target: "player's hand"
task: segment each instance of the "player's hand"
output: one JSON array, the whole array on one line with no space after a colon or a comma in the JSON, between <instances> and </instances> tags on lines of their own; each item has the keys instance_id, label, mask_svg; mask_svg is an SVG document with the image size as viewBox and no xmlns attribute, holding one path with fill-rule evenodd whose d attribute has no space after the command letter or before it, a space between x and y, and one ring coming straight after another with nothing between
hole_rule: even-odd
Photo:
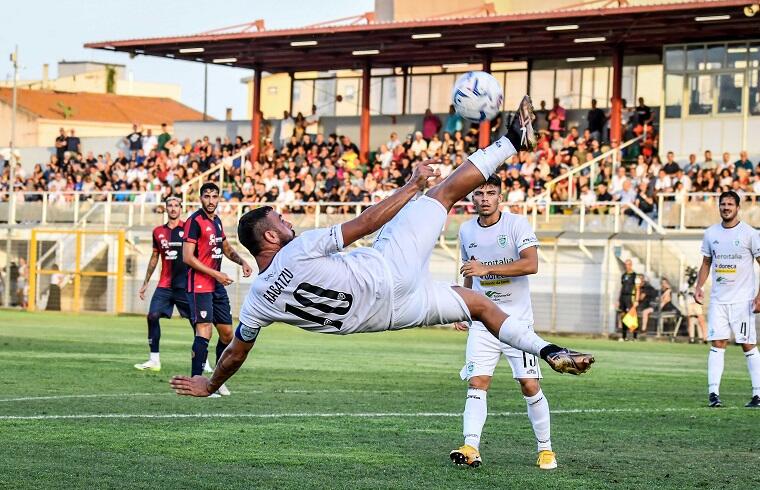
<instances>
[{"instance_id":1,"label":"player's hand","mask_svg":"<svg viewBox=\"0 0 760 490\"><path fill-rule=\"evenodd\" d=\"M170 384L173 390L179 395L202 397L207 397L211 394L208 389L210 380L202 375L197 375L192 377L184 376L175 376L170 380Z\"/></svg>"},{"instance_id":2,"label":"player's hand","mask_svg":"<svg viewBox=\"0 0 760 490\"><path fill-rule=\"evenodd\" d=\"M414 169L411 177L410 182L417 186L419 190L423 190L427 187L428 179L440 176L440 171L437 169L433 169L431 165L434 164L440 163L440 159L435 158L433 159L429 159L418 163Z\"/></svg>"},{"instance_id":3,"label":"player's hand","mask_svg":"<svg viewBox=\"0 0 760 490\"><path fill-rule=\"evenodd\" d=\"M704 299L704 292L702 288L695 288L694 295L695 302L701 305L703 305Z\"/></svg>"},{"instance_id":4,"label":"player's hand","mask_svg":"<svg viewBox=\"0 0 760 490\"><path fill-rule=\"evenodd\" d=\"M459 272L465 277L481 277L487 275L488 271L487 267L482 264L474 258L464 263Z\"/></svg>"},{"instance_id":5,"label":"player's hand","mask_svg":"<svg viewBox=\"0 0 760 490\"><path fill-rule=\"evenodd\" d=\"M458 331L468 331L469 327L469 325L465 322L456 322L453 324L453 328Z\"/></svg>"},{"instance_id":6,"label":"player's hand","mask_svg":"<svg viewBox=\"0 0 760 490\"><path fill-rule=\"evenodd\" d=\"M253 271L251 267L247 262L243 261L242 267L243 271L243 277L250 277Z\"/></svg>"},{"instance_id":7,"label":"player's hand","mask_svg":"<svg viewBox=\"0 0 760 490\"><path fill-rule=\"evenodd\" d=\"M753 313L760 313L760 294L754 298L754 304Z\"/></svg>"},{"instance_id":8,"label":"player's hand","mask_svg":"<svg viewBox=\"0 0 760 490\"><path fill-rule=\"evenodd\" d=\"M143 284L141 288L139 289L138 294L141 300L145 300L145 295L147 288L148 285L147 284Z\"/></svg>"},{"instance_id":9,"label":"player's hand","mask_svg":"<svg viewBox=\"0 0 760 490\"><path fill-rule=\"evenodd\" d=\"M227 274L221 272L217 272L215 279L224 286L228 286L234 282Z\"/></svg>"}]
</instances>

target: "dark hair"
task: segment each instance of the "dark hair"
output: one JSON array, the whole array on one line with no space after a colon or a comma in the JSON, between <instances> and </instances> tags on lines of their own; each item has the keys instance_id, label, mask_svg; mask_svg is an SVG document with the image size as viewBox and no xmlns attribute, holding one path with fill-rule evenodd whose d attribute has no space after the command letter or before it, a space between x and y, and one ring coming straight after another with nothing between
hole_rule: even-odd
<instances>
[{"instance_id":1,"label":"dark hair","mask_svg":"<svg viewBox=\"0 0 760 490\"><path fill-rule=\"evenodd\" d=\"M200 189L199 194L201 197L204 193L204 192L209 190L214 191L218 194L220 191L219 187L215 184L211 182L207 182L202 185Z\"/></svg>"},{"instance_id":2,"label":"dark hair","mask_svg":"<svg viewBox=\"0 0 760 490\"><path fill-rule=\"evenodd\" d=\"M730 198L734 200L738 208L740 205L740 199L739 195L735 192L731 190L727 191L725 191L720 194L718 202L720 203L724 198Z\"/></svg>"},{"instance_id":3,"label":"dark hair","mask_svg":"<svg viewBox=\"0 0 760 490\"><path fill-rule=\"evenodd\" d=\"M238 241L254 256L261 252L261 247L260 240L266 230L265 225L266 219L268 215L274 209L270 206L263 206L250 211L242 216L238 224Z\"/></svg>"},{"instance_id":4,"label":"dark hair","mask_svg":"<svg viewBox=\"0 0 760 490\"><path fill-rule=\"evenodd\" d=\"M489 177L481 186L491 185L501 189L502 181L500 177L494 174L494 175L489 176Z\"/></svg>"}]
</instances>

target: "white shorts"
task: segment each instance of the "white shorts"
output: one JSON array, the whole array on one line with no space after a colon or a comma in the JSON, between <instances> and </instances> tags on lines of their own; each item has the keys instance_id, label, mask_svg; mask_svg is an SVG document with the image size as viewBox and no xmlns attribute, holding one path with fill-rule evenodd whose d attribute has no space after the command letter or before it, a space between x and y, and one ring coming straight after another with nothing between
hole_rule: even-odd
<instances>
[{"instance_id":1,"label":"white shorts","mask_svg":"<svg viewBox=\"0 0 760 490\"><path fill-rule=\"evenodd\" d=\"M501 354L508 360L512 370L514 379L542 379L538 357L532 354L523 352L500 341L487 330L482 329L482 323L473 321L473 328L469 329L466 351L466 362L460 373L461 380L468 380L475 376L492 376L498 363Z\"/></svg>"},{"instance_id":2,"label":"white shorts","mask_svg":"<svg viewBox=\"0 0 760 490\"><path fill-rule=\"evenodd\" d=\"M461 296L452 289L452 284L432 280L429 270L430 258L447 219L447 211L441 203L425 195L407 204L389 223L381 229L373 245L384 257L392 275L394 286L394 310L392 314L391 330L427 325L448 324L459 321L466 321L470 319L470 313Z\"/></svg>"},{"instance_id":3,"label":"white shorts","mask_svg":"<svg viewBox=\"0 0 760 490\"><path fill-rule=\"evenodd\" d=\"M753 301L744 301L746 302L731 304L720 304L710 303L708 310L708 341L717 340L726 340L730 339L732 333L737 344L756 344L756 333L755 316L753 312Z\"/></svg>"}]
</instances>

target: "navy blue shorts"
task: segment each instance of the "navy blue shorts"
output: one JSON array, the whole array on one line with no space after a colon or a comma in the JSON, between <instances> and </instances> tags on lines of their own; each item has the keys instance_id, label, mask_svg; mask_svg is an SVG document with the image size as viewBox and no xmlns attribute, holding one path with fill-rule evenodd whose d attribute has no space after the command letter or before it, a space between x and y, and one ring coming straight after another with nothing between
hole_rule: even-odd
<instances>
[{"instance_id":1,"label":"navy blue shorts","mask_svg":"<svg viewBox=\"0 0 760 490\"><path fill-rule=\"evenodd\" d=\"M213 293L187 293L191 314L191 320L194 324L201 323L226 324L231 326L232 320L230 303L225 287L218 283Z\"/></svg>"},{"instance_id":2,"label":"navy blue shorts","mask_svg":"<svg viewBox=\"0 0 760 490\"><path fill-rule=\"evenodd\" d=\"M151 299L149 310L149 314L153 314L165 318L171 318L172 316L175 305L182 318L190 318L190 308L187 298L187 294L185 290L181 288L172 288L160 287L155 290Z\"/></svg>"}]
</instances>

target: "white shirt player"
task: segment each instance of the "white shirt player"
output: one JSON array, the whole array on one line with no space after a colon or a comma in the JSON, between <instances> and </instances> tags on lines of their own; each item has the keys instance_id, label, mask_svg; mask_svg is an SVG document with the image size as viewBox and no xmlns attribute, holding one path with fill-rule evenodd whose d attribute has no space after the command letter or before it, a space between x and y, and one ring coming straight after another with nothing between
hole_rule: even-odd
<instances>
[{"instance_id":1,"label":"white shirt player","mask_svg":"<svg viewBox=\"0 0 760 490\"><path fill-rule=\"evenodd\" d=\"M341 224L330 227L308 231L295 238L277 253L268 267L259 273L248 293L240 312L241 334L254 339L258 329L274 322L284 322L313 332L344 334L387 330L390 326L393 302L391 274L382 255L376 249L361 247L344 254Z\"/></svg>"},{"instance_id":2,"label":"white shirt player","mask_svg":"<svg viewBox=\"0 0 760 490\"><path fill-rule=\"evenodd\" d=\"M726 229L719 223L708 228L705 233L701 249L703 256L712 258L711 271L712 278L711 303L718 304L732 304L741 303L753 300L756 294L757 288L755 281L754 262L760 255L760 232L743 222L739 222L735 227Z\"/></svg>"},{"instance_id":3,"label":"white shirt player","mask_svg":"<svg viewBox=\"0 0 760 490\"><path fill-rule=\"evenodd\" d=\"M486 265L510 263L519 259L521 250L539 245L538 240L529 223L523 216L502 212L499 221L487 227L480 225L477 218L465 222L460 228L459 234L463 261L475 259ZM483 293L498 305L509 315L533 324L533 315L529 287L529 280L527 276L510 277L495 275L489 275L480 277L473 277L472 289ZM470 328L485 329L478 321Z\"/></svg>"}]
</instances>

